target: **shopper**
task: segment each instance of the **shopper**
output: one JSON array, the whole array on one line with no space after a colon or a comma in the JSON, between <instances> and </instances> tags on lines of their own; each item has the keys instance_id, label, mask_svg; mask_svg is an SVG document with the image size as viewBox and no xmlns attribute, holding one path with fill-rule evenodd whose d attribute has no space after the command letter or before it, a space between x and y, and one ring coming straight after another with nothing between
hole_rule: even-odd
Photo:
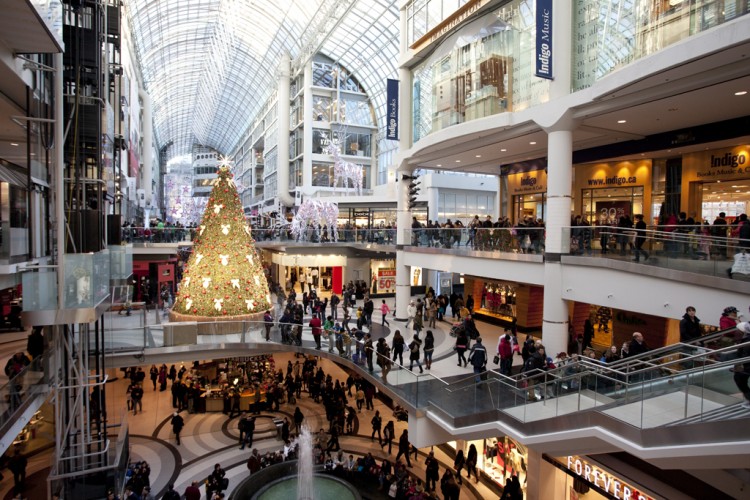
<instances>
[{"instance_id":1,"label":"shopper","mask_svg":"<svg viewBox=\"0 0 750 500\"><path fill-rule=\"evenodd\" d=\"M475 445L471 444L468 451L466 459L467 475L467 479L471 479L471 474L473 471L475 478L475 482L478 483L479 482L478 473L476 468L478 456L477 450Z\"/></svg>"},{"instance_id":2,"label":"shopper","mask_svg":"<svg viewBox=\"0 0 750 500\"><path fill-rule=\"evenodd\" d=\"M422 342L420 338L419 340L418 334L415 334L412 341L409 345L410 353L409 357L410 361L410 365L409 370L413 372L413 365L415 361L420 369L420 375L424 371L421 364L420 359L421 354L420 353Z\"/></svg>"},{"instance_id":3,"label":"shopper","mask_svg":"<svg viewBox=\"0 0 750 500\"><path fill-rule=\"evenodd\" d=\"M504 335L501 336L498 344L497 355L500 359L500 372L505 375L510 376L511 374L513 357L512 344L510 335L507 330L506 330Z\"/></svg>"},{"instance_id":4,"label":"shopper","mask_svg":"<svg viewBox=\"0 0 750 500\"><path fill-rule=\"evenodd\" d=\"M383 440L381 432L382 422L382 418L380 414L379 410L376 410L374 415L371 421L372 428L371 441L373 441L375 434L377 434L379 443L382 448L383 444Z\"/></svg>"},{"instance_id":5,"label":"shopper","mask_svg":"<svg viewBox=\"0 0 750 500\"><path fill-rule=\"evenodd\" d=\"M221 468L220 464L216 463L213 471L208 478L206 486L206 490L207 498L212 498L212 492L220 492L226 490L228 486L228 481L225 477L227 473Z\"/></svg>"},{"instance_id":6,"label":"shopper","mask_svg":"<svg viewBox=\"0 0 750 500\"><path fill-rule=\"evenodd\" d=\"M679 325L680 333L680 341L686 343L697 339L702 335L702 330L699 318L696 317L696 309L692 306L686 307L686 312L681 320Z\"/></svg>"},{"instance_id":7,"label":"shopper","mask_svg":"<svg viewBox=\"0 0 750 500\"><path fill-rule=\"evenodd\" d=\"M399 329L397 329L394 334L391 347L393 352L393 360L395 363L398 357L399 363L399 369L403 364L403 352L405 344L405 341Z\"/></svg>"},{"instance_id":8,"label":"shopper","mask_svg":"<svg viewBox=\"0 0 750 500\"><path fill-rule=\"evenodd\" d=\"M424 354L425 366L427 370L431 370L432 358L435 347L434 346L434 341L435 341L433 333L431 330L427 330L425 339L424 344Z\"/></svg>"},{"instance_id":9,"label":"shopper","mask_svg":"<svg viewBox=\"0 0 750 500\"><path fill-rule=\"evenodd\" d=\"M159 373L159 369L153 364L150 369L150 378L152 382L153 386L153 390L156 391L157 385L157 381Z\"/></svg>"},{"instance_id":10,"label":"shopper","mask_svg":"<svg viewBox=\"0 0 750 500\"><path fill-rule=\"evenodd\" d=\"M459 449L457 453L456 457L454 461L454 468L456 473L456 477L458 484L462 484L461 472L466 462L466 460L463 449Z\"/></svg>"},{"instance_id":11,"label":"shopper","mask_svg":"<svg viewBox=\"0 0 750 500\"><path fill-rule=\"evenodd\" d=\"M25 488L26 470L28 462L25 456L22 455L19 449L16 449L13 456L8 463L8 469L13 473L14 481L14 493L20 493Z\"/></svg>"},{"instance_id":12,"label":"shopper","mask_svg":"<svg viewBox=\"0 0 750 500\"><path fill-rule=\"evenodd\" d=\"M475 375L475 381L480 382L482 374L486 371L487 357L488 359L486 348L483 346L481 337L478 336L469 356L469 361L471 361Z\"/></svg>"},{"instance_id":13,"label":"shopper","mask_svg":"<svg viewBox=\"0 0 750 500\"><path fill-rule=\"evenodd\" d=\"M455 348L458 358L458 365L460 368L462 361L464 367L468 364L465 355L468 345L468 337L464 329L462 327L457 333L456 339Z\"/></svg>"},{"instance_id":14,"label":"shopper","mask_svg":"<svg viewBox=\"0 0 750 500\"><path fill-rule=\"evenodd\" d=\"M184 426L184 419L180 416L178 412L174 412L171 422L172 428L176 438L177 445L180 445L180 433Z\"/></svg>"},{"instance_id":15,"label":"shopper","mask_svg":"<svg viewBox=\"0 0 750 500\"><path fill-rule=\"evenodd\" d=\"M142 413L142 400L144 392L140 384L136 383L131 390L130 394L132 407L133 411L133 415L137 415L139 408Z\"/></svg>"},{"instance_id":16,"label":"shopper","mask_svg":"<svg viewBox=\"0 0 750 500\"><path fill-rule=\"evenodd\" d=\"M390 455L392 452L392 442L395 437L395 428L394 421L390 420L383 429L383 440L381 444L381 448L384 448L387 443L388 446L388 454Z\"/></svg>"},{"instance_id":17,"label":"shopper","mask_svg":"<svg viewBox=\"0 0 750 500\"><path fill-rule=\"evenodd\" d=\"M434 451L430 451L425 461L426 474L425 475L425 488L429 491L435 491L437 482L439 478L439 464L437 460L434 455Z\"/></svg>"},{"instance_id":18,"label":"shopper","mask_svg":"<svg viewBox=\"0 0 750 500\"><path fill-rule=\"evenodd\" d=\"M272 317L270 310L267 310L264 314L264 319L263 317L265 329L265 340L270 342L270 335L271 329L274 323L273 315Z\"/></svg>"},{"instance_id":19,"label":"shopper","mask_svg":"<svg viewBox=\"0 0 750 500\"><path fill-rule=\"evenodd\" d=\"M647 237L647 226L643 219L643 215L639 214L635 216L636 221L635 227L636 231L635 238L634 261L639 262L641 253L644 257L644 261L649 260L649 254L642 248L646 241Z\"/></svg>"},{"instance_id":20,"label":"shopper","mask_svg":"<svg viewBox=\"0 0 750 500\"><path fill-rule=\"evenodd\" d=\"M199 487L199 481L193 481L190 486L187 487L185 491L183 497L184 495L185 500L201 500L201 493Z\"/></svg>"},{"instance_id":21,"label":"shopper","mask_svg":"<svg viewBox=\"0 0 750 500\"><path fill-rule=\"evenodd\" d=\"M380 306L382 318L381 326L386 326L386 325L390 326L389 323L386 318L387 316L391 311L389 307L386 303L385 299L382 300L381 308Z\"/></svg>"},{"instance_id":22,"label":"shopper","mask_svg":"<svg viewBox=\"0 0 750 500\"><path fill-rule=\"evenodd\" d=\"M411 468L412 467L410 459L410 444L408 436L408 430L404 429L399 439L398 452L395 461L398 462L402 455L405 456L407 467Z\"/></svg>"}]
</instances>

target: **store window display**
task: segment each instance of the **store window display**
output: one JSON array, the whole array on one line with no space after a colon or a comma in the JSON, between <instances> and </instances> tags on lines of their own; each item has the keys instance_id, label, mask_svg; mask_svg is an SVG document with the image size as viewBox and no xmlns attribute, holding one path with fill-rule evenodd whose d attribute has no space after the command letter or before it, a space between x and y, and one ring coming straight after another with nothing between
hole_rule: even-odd
<instances>
[{"instance_id":1,"label":"store window display","mask_svg":"<svg viewBox=\"0 0 750 500\"><path fill-rule=\"evenodd\" d=\"M476 466L480 474L492 480L500 489L504 488L508 479L516 475L525 499L527 484L528 451L526 447L509 437L502 436L472 441L466 441L448 442L449 446L455 447L457 453L461 450L468 457L468 451L472 445L479 451Z\"/></svg>"},{"instance_id":2,"label":"store window display","mask_svg":"<svg viewBox=\"0 0 750 500\"><path fill-rule=\"evenodd\" d=\"M495 282L485 282L482 291L480 306L480 312L487 313L496 316L506 318L516 318L515 304L516 294L515 286L509 283Z\"/></svg>"}]
</instances>

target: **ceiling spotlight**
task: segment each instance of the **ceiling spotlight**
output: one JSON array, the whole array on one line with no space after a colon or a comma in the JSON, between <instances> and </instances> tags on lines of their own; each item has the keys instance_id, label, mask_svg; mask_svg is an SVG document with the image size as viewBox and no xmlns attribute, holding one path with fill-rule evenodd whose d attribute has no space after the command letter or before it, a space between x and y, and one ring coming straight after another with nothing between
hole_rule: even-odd
<instances>
[{"instance_id":1,"label":"ceiling spotlight","mask_svg":"<svg viewBox=\"0 0 750 500\"><path fill-rule=\"evenodd\" d=\"M455 163L461 163L461 160L455 160Z\"/></svg>"},{"instance_id":2,"label":"ceiling spotlight","mask_svg":"<svg viewBox=\"0 0 750 500\"><path fill-rule=\"evenodd\" d=\"M508 151L506 150L508 149L503 148L499 151L504 152Z\"/></svg>"},{"instance_id":3,"label":"ceiling spotlight","mask_svg":"<svg viewBox=\"0 0 750 500\"><path fill-rule=\"evenodd\" d=\"M532 145L536 145L537 143L536 141L532 141L528 144Z\"/></svg>"},{"instance_id":4,"label":"ceiling spotlight","mask_svg":"<svg viewBox=\"0 0 750 500\"><path fill-rule=\"evenodd\" d=\"M619 124L623 124L627 122L627 120L618 120L617 123Z\"/></svg>"},{"instance_id":5,"label":"ceiling spotlight","mask_svg":"<svg viewBox=\"0 0 750 500\"><path fill-rule=\"evenodd\" d=\"M734 93L735 96L743 96L747 94L747 91L739 91Z\"/></svg>"},{"instance_id":6,"label":"ceiling spotlight","mask_svg":"<svg viewBox=\"0 0 750 500\"><path fill-rule=\"evenodd\" d=\"M475 155L476 158L480 158L483 156L481 155Z\"/></svg>"},{"instance_id":7,"label":"ceiling spotlight","mask_svg":"<svg viewBox=\"0 0 750 500\"><path fill-rule=\"evenodd\" d=\"M442 167L442 164L438 164L435 166L439 167Z\"/></svg>"},{"instance_id":8,"label":"ceiling spotlight","mask_svg":"<svg viewBox=\"0 0 750 500\"><path fill-rule=\"evenodd\" d=\"M10 145L16 147L20 144L12 142L11 141Z\"/></svg>"}]
</instances>

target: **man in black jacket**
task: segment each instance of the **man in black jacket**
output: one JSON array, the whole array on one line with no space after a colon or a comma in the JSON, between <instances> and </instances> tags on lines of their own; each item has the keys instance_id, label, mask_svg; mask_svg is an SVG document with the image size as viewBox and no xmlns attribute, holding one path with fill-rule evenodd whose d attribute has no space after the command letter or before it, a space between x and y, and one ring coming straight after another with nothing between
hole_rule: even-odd
<instances>
[{"instance_id":1,"label":"man in black jacket","mask_svg":"<svg viewBox=\"0 0 750 500\"><path fill-rule=\"evenodd\" d=\"M649 351L650 350L646 344L644 340L643 335L639 332L634 332L632 338L633 338L629 345L628 357L633 357Z\"/></svg>"},{"instance_id":2,"label":"man in black jacket","mask_svg":"<svg viewBox=\"0 0 750 500\"><path fill-rule=\"evenodd\" d=\"M702 331L699 318L696 317L696 309L692 306L686 307L686 312L680 322L680 342L688 342L697 339L701 336Z\"/></svg>"},{"instance_id":3,"label":"man in black jacket","mask_svg":"<svg viewBox=\"0 0 750 500\"><path fill-rule=\"evenodd\" d=\"M184 419L180 416L178 412L174 412L173 416L171 420L171 424L176 438L177 445L180 445L180 433L184 426Z\"/></svg>"}]
</instances>

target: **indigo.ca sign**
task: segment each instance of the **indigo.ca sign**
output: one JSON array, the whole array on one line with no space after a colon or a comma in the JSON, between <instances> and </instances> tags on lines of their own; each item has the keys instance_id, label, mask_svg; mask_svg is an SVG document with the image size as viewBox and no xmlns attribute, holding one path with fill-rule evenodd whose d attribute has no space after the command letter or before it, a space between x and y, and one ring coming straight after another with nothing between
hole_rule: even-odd
<instances>
[{"instance_id":1,"label":"indigo.ca sign","mask_svg":"<svg viewBox=\"0 0 750 500\"><path fill-rule=\"evenodd\" d=\"M552 68L552 31L552 0L537 0L536 5L536 68L535 75L540 78L553 79Z\"/></svg>"},{"instance_id":2,"label":"indigo.ca sign","mask_svg":"<svg viewBox=\"0 0 750 500\"><path fill-rule=\"evenodd\" d=\"M399 132L398 128L399 124L399 80L387 79L387 130L386 139L393 140L399 140Z\"/></svg>"}]
</instances>

